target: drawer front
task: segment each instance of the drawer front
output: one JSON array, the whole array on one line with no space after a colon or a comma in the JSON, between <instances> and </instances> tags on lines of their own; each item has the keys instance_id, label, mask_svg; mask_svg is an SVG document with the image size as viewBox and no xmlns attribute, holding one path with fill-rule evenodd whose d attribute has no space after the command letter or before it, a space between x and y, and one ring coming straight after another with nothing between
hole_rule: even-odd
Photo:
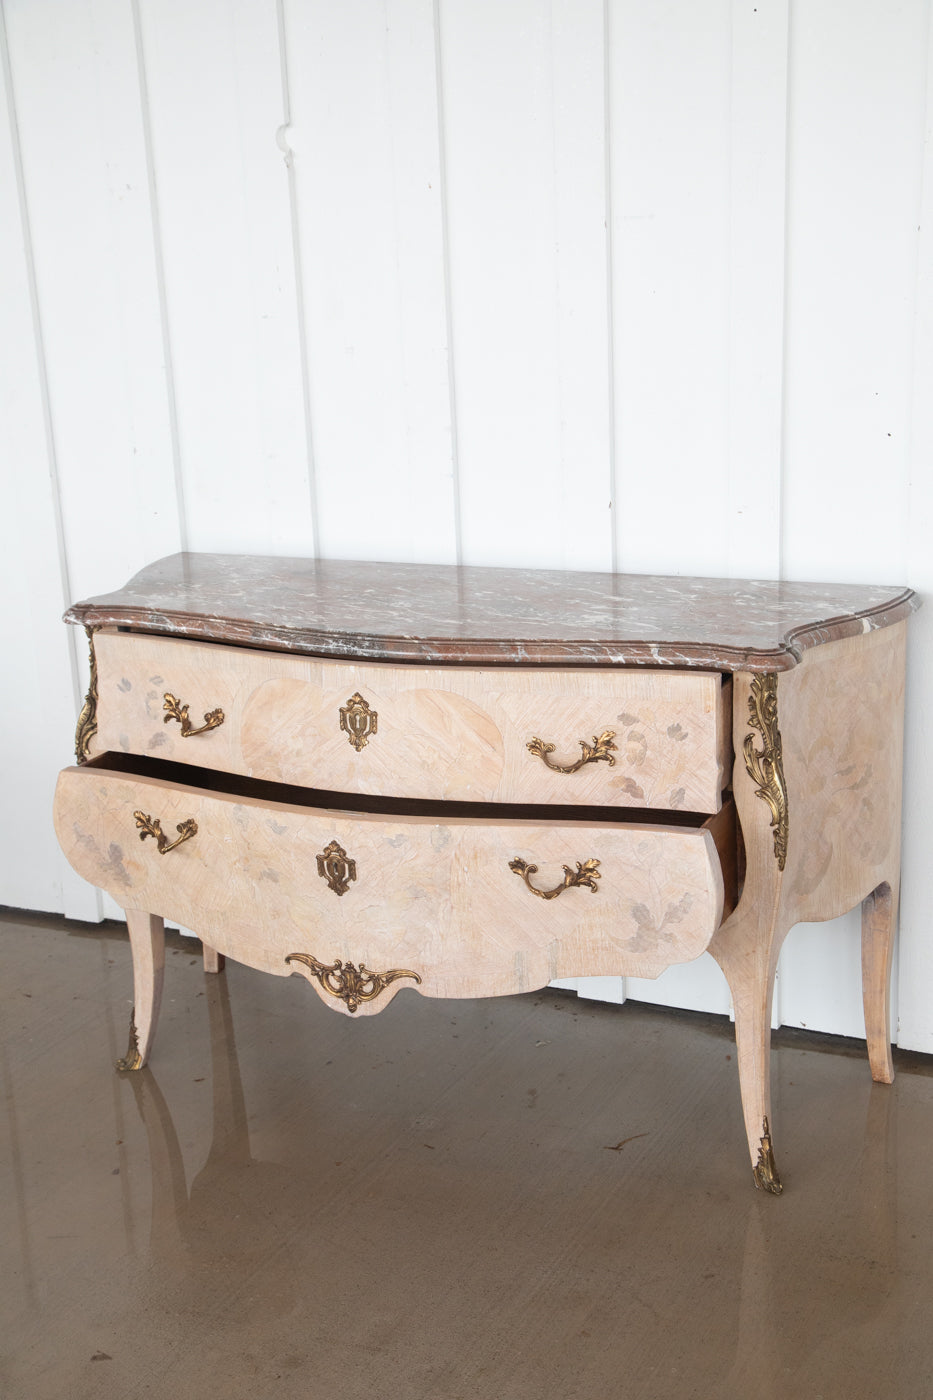
<instances>
[{"instance_id":1,"label":"drawer front","mask_svg":"<svg viewBox=\"0 0 933 1400\"><path fill-rule=\"evenodd\" d=\"M704 950L723 912L723 874L717 847L735 839L731 805L701 826L485 821L354 814L239 798L90 767L68 769L60 775L55 812L59 842L78 874L112 894L121 906L159 913L196 930L212 947L258 969L283 975L296 970L316 979L312 963L406 973L356 1009L377 1011L404 985L434 996L483 996L530 990L562 976L620 974L653 977L670 964L694 959ZM315 980L322 996L341 1011L353 1009Z\"/></svg>"},{"instance_id":2,"label":"drawer front","mask_svg":"<svg viewBox=\"0 0 933 1400\"><path fill-rule=\"evenodd\" d=\"M98 731L93 751L122 750L300 786L353 793L446 800L609 805L713 813L720 808L730 760L730 686L717 673L602 668L595 670L433 668L337 662L142 635L102 632L95 637L99 677Z\"/></svg>"}]
</instances>

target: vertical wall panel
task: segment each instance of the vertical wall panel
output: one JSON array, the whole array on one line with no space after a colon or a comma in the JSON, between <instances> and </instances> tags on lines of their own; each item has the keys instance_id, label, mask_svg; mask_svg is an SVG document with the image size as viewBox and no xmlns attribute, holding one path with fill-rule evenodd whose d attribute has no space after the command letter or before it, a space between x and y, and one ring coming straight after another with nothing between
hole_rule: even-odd
<instances>
[{"instance_id":1,"label":"vertical wall panel","mask_svg":"<svg viewBox=\"0 0 933 1400\"><path fill-rule=\"evenodd\" d=\"M904 572L928 601L912 621L908 663L907 716L907 764L904 805L904 834L898 993L898 1042L908 1048L933 1053L933 943L930 932L933 897L933 867L929 793L933 782L933 733L926 713L933 693L933 421L933 163L933 16L928 4L925 55L925 107L920 111L916 204L917 247L911 370L910 473L908 484L909 528Z\"/></svg>"},{"instance_id":2,"label":"vertical wall panel","mask_svg":"<svg viewBox=\"0 0 933 1400\"><path fill-rule=\"evenodd\" d=\"M593 0L551 0L557 332L557 364L560 414L558 426L561 477L560 512L563 524L560 561L563 568L613 569L612 516L606 512L613 490L613 454L611 400L611 307L609 293L609 229L604 5Z\"/></svg>"},{"instance_id":3,"label":"vertical wall panel","mask_svg":"<svg viewBox=\"0 0 933 1400\"><path fill-rule=\"evenodd\" d=\"M787 0L737 0L730 6L650 8L615 4L611 13L613 224L619 560L625 569L777 578L780 566L780 519ZM713 959L707 957L669 970L656 980L625 978L625 994L638 1000L728 1014L729 989Z\"/></svg>"},{"instance_id":4,"label":"vertical wall panel","mask_svg":"<svg viewBox=\"0 0 933 1400\"><path fill-rule=\"evenodd\" d=\"M464 560L471 563L611 568L608 360L602 6L525 0L506 6L484 2L439 5L450 250L451 314L457 409Z\"/></svg>"},{"instance_id":5,"label":"vertical wall panel","mask_svg":"<svg viewBox=\"0 0 933 1400\"><path fill-rule=\"evenodd\" d=\"M305 296L321 551L326 556L452 562L456 557L456 518L447 355L435 48L431 0L384 4L361 0L341 5L290 3L286 5L292 124L286 138L293 153Z\"/></svg>"},{"instance_id":6,"label":"vertical wall panel","mask_svg":"<svg viewBox=\"0 0 933 1400\"><path fill-rule=\"evenodd\" d=\"M784 307L784 256L789 0L733 0L731 16L728 349L728 395L727 572L731 577L780 578Z\"/></svg>"},{"instance_id":7,"label":"vertical wall panel","mask_svg":"<svg viewBox=\"0 0 933 1400\"><path fill-rule=\"evenodd\" d=\"M114 0L94 0L64 9L50 0L5 7L12 88L23 168L23 211L28 220L48 449L52 454L39 472L53 471L51 482L21 477L14 488L20 508L30 494L44 521L19 578L28 580L32 608L46 598L53 571L60 573L53 614L41 613L44 626L20 640L17 665L20 675L69 667L71 684L26 704L20 752L31 757L31 778L22 775L28 808L41 799L42 845L50 843L51 796L56 770L69 760L74 721L88 679L84 635L67 635L59 619L66 592L80 595L108 588L137 570L141 560L177 549L180 538L155 273L145 144L131 12ZM71 872L58 865L62 912L94 918L102 903L78 889ZM43 706L55 705L57 723L43 724ZM32 869L28 860L16 871L17 889ZM25 539L14 543L13 558L21 556ZM46 883L36 903L47 908ZM38 662L29 654L32 646L44 653Z\"/></svg>"},{"instance_id":8,"label":"vertical wall panel","mask_svg":"<svg viewBox=\"0 0 933 1400\"><path fill-rule=\"evenodd\" d=\"M284 118L279 34L274 6L255 0L211 0L192 5L180 0L140 0L141 37L148 96L177 413L188 543L192 549L300 553L313 551L312 510L286 165L275 136Z\"/></svg>"},{"instance_id":9,"label":"vertical wall panel","mask_svg":"<svg viewBox=\"0 0 933 1400\"><path fill-rule=\"evenodd\" d=\"M179 531L153 255L151 213L131 11L118 0L87 0L87 4L62 6L52 0L16 1L5 8L36 274L70 582L77 594L101 591L136 572L143 558L154 558L178 548Z\"/></svg>"},{"instance_id":10,"label":"vertical wall panel","mask_svg":"<svg viewBox=\"0 0 933 1400\"><path fill-rule=\"evenodd\" d=\"M912 316L916 271L917 203L927 4L914 0L881 8L871 0L855 0L846 6L844 24L834 0L815 0L795 8L792 22L788 202L784 561L788 578L898 581L904 565Z\"/></svg>"},{"instance_id":11,"label":"vertical wall panel","mask_svg":"<svg viewBox=\"0 0 933 1400\"><path fill-rule=\"evenodd\" d=\"M0 512L0 580L10 620L0 658L0 687L4 696L5 732L3 799L0 804L0 902L93 920L99 917L99 895L73 873L58 848L49 818L57 770L69 761L76 700L75 671L66 630L60 621L65 583L56 498L54 446L48 424L41 341L34 306L28 220L21 179L16 113L10 81L5 28L0 11L0 399L0 458L2 462L3 508Z\"/></svg>"},{"instance_id":12,"label":"vertical wall panel","mask_svg":"<svg viewBox=\"0 0 933 1400\"><path fill-rule=\"evenodd\" d=\"M847 6L844 25L830 0L794 9L790 51L786 365L783 554L787 577L900 582L907 576L907 492L911 416L913 309L916 290L919 174L921 170L928 5L921 0L881 9L866 1ZM781 961L782 1012L785 1023L857 1036L864 1034L860 1000L859 919L857 911L827 925L802 925L790 936ZM923 875L908 865L905 879Z\"/></svg>"},{"instance_id":13,"label":"vertical wall panel","mask_svg":"<svg viewBox=\"0 0 933 1400\"><path fill-rule=\"evenodd\" d=\"M617 443L617 531L619 568L631 571L722 574L727 560L729 287L730 9L725 0L663 0L647 6L636 0L612 0L610 7L614 364Z\"/></svg>"}]
</instances>

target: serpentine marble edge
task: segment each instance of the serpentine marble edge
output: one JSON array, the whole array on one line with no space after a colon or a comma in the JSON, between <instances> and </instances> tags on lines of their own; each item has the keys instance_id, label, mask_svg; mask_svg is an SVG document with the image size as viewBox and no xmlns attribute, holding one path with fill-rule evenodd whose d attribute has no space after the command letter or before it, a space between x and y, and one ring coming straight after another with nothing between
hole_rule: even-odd
<instances>
[{"instance_id":1,"label":"serpentine marble edge","mask_svg":"<svg viewBox=\"0 0 933 1400\"><path fill-rule=\"evenodd\" d=\"M75 604L64 619L90 627L109 626L337 658L474 664L675 666L730 671L772 672L791 669L810 647L898 622L920 605L911 590L897 587L660 576L179 552L149 565L118 591Z\"/></svg>"}]
</instances>

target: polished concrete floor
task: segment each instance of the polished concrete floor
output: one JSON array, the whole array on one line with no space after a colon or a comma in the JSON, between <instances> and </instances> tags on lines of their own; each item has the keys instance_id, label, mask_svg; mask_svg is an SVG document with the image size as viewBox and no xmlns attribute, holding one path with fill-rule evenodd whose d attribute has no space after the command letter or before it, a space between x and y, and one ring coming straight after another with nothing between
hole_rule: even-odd
<instances>
[{"instance_id":1,"label":"polished concrete floor","mask_svg":"<svg viewBox=\"0 0 933 1400\"><path fill-rule=\"evenodd\" d=\"M312 1397L316 1400L716 1400L925 1400L933 1394L933 1060L900 1054L894 1087L871 1086L863 1046L792 1032L775 1037L775 1149L786 1190L778 1199L754 1191L743 1139L730 1026L715 1018L586 1002L556 991L484 1002L433 1002L407 989L381 1015L357 1022L331 1013L302 978L271 978L230 963L224 976L206 978L191 942L171 943L160 1032L148 1071L117 1075L112 1064L125 1050L132 982L124 927L0 915L0 1028L3 1113L0 1141L0 1397L4 1400L102 1400Z\"/></svg>"}]
</instances>

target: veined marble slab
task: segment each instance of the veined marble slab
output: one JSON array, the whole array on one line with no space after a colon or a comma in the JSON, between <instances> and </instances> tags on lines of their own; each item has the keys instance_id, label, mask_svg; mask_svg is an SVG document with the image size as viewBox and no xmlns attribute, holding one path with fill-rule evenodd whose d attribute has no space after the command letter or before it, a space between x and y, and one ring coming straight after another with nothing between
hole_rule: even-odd
<instances>
[{"instance_id":1,"label":"veined marble slab","mask_svg":"<svg viewBox=\"0 0 933 1400\"><path fill-rule=\"evenodd\" d=\"M897 623L920 605L911 590L897 587L369 562L180 552L149 565L118 591L75 604L64 619L90 627L109 626L328 657L432 663L547 665L638 665L762 672L792 669L809 647Z\"/></svg>"}]
</instances>

